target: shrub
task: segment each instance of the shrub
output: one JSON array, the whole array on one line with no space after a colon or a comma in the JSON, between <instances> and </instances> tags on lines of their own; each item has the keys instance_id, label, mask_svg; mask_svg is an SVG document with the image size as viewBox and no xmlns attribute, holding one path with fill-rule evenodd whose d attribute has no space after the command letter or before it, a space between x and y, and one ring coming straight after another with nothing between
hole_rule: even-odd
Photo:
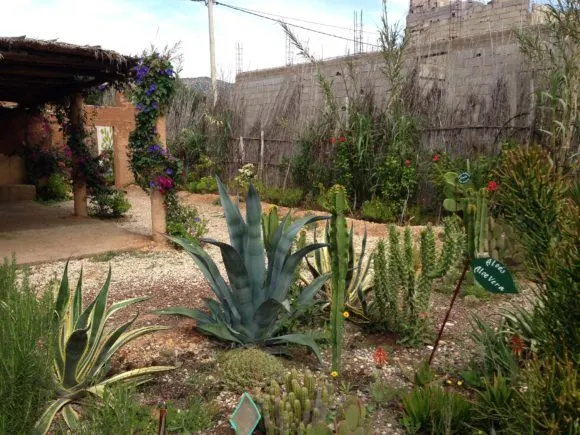
<instances>
[{"instance_id":1,"label":"shrub","mask_svg":"<svg viewBox=\"0 0 580 435\"><path fill-rule=\"evenodd\" d=\"M78 433L87 435L98 434L128 434L151 433L155 432L157 425L150 408L140 405L137 400L134 388L123 385L105 387L102 400L90 399L85 406L87 412L81 422ZM63 427L63 432L67 431Z\"/></svg>"},{"instance_id":2,"label":"shrub","mask_svg":"<svg viewBox=\"0 0 580 435\"><path fill-rule=\"evenodd\" d=\"M422 387L415 389L403 398L403 417L401 421L403 425L409 433L455 434L464 433L470 433L466 424L469 420L471 409L470 404L458 394L444 390L438 387Z\"/></svg>"},{"instance_id":3,"label":"shrub","mask_svg":"<svg viewBox=\"0 0 580 435\"><path fill-rule=\"evenodd\" d=\"M125 192L119 189L110 189L96 194L90 198L90 214L100 218L118 218L124 215L131 207L131 203L127 200Z\"/></svg>"},{"instance_id":4,"label":"shrub","mask_svg":"<svg viewBox=\"0 0 580 435\"><path fill-rule=\"evenodd\" d=\"M192 181L188 183L187 188L190 192L206 194L204 193L217 193L218 190L217 185L215 178L216 177L208 176L207 177L203 177L197 181Z\"/></svg>"},{"instance_id":5,"label":"shrub","mask_svg":"<svg viewBox=\"0 0 580 435\"><path fill-rule=\"evenodd\" d=\"M207 224L206 220L199 217L199 213L195 207L181 204L177 196L173 195L166 195L165 199L167 207L167 234L174 237L179 237L183 239L197 243L199 238L207 231Z\"/></svg>"},{"instance_id":6,"label":"shrub","mask_svg":"<svg viewBox=\"0 0 580 435\"><path fill-rule=\"evenodd\" d=\"M537 284L537 299L531 313L521 310L516 310L507 316L508 326L528 342L534 342L536 350L542 354L548 354L564 358L570 354L577 364L580 353L579 293L580 271L580 261L577 241L580 237L580 199L577 176L571 168L556 168L549 155L537 147L521 147L505 153L503 162L497 172L500 182L497 200L505 215L512 225L525 252L525 261L529 275Z\"/></svg>"},{"instance_id":7,"label":"shrub","mask_svg":"<svg viewBox=\"0 0 580 435\"><path fill-rule=\"evenodd\" d=\"M47 202L55 202L64 201L70 199L72 190L69 180L63 175L59 173L52 173L48 179L46 185L39 185L37 188L37 197L41 200Z\"/></svg>"},{"instance_id":8,"label":"shrub","mask_svg":"<svg viewBox=\"0 0 580 435\"><path fill-rule=\"evenodd\" d=\"M283 373L284 367L276 357L261 350L249 348L249 349L232 350L225 354L220 365L221 379L228 387L236 391L245 391L257 387L264 387L270 380L280 379Z\"/></svg>"},{"instance_id":9,"label":"shrub","mask_svg":"<svg viewBox=\"0 0 580 435\"><path fill-rule=\"evenodd\" d=\"M166 425L168 433L196 433L210 428L218 413L219 408L203 401L201 397L196 396L189 398L186 408L177 408L174 404L169 403L167 409Z\"/></svg>"},{"instance_id":10,"label":"shrub","mask_svg":"<svg viewBox=\"0 0 580 435\"><path fill-rule=\"evenodd\" d=\"M361 209L361 214L363 219L375 222L385 223L392 222L396 219L392 207L384 200L378 198L374 198L374 199L364 202Z\"/></svg>"},{"instance_id":11,"label":"shrub","mask_svg":"<svg viewBox=\"0 0 580 435\"><path fill-rule=\"evenodd\" d=\"M279 189L281 188L268 188L266 187L259 190L264 201L286 207L295 207L300 205L303 196L303 192L301 189L297 188Z\"/></svg>"},{"instance_id":12,"label":"shrub","mask_svg":"<svg viewBox=\"0 0 580 435\"><path fill-rule=\"evenodd\" d=\"M17 278L17 267L15 261L9 262L6 258L0 268L0 347L1 351L0 372L0 434L18 434L31 433L35 422L41 414L46 403L56 391L51 375L52 367L52 348L49 344L53 341L54 330L52 322L53 310L52 294L47 290L38 300L34 291L29 288L26 275L21 283Z\"/></svg>"}]
</instances>

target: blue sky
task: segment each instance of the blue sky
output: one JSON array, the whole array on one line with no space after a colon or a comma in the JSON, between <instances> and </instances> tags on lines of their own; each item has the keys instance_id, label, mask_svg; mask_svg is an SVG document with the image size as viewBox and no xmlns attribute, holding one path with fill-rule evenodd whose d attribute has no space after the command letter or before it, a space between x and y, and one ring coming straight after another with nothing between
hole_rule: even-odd
<instances>
[{"instance_id":1,"label":"blue sky","mask_svg":"<svg viewBox=\"0 0 580 435\"><path fill-rule=\"evenodd\" d=\"M153 45L157 47L172 46L179 42L182 56L182 76L209 76L209 59L207 9L203 3L183 0L13 0L3 6L1 36L26 36L43 39L51 39L80 44L98 45L127 54L136 54ZM220 6L215 6L216 51L218 74L225 79L234 81L236 60L236 43L243 45L243 70L250 70L279 66L285 64L285 36L279 24ZM374 34L380 22L381 0L223 0L224 3L243 8L331 25L344 28L325 27L303 22L297 24L348 38L352 37L353 11L363 9L365 42L375 43L378 35ZM316 56L325 58L343 55L352 50L351 42L296 29L296 33ZM392 20L403 20L408 7L407 0L389 0L388 7Z\"/></svg>"}]
</instances>

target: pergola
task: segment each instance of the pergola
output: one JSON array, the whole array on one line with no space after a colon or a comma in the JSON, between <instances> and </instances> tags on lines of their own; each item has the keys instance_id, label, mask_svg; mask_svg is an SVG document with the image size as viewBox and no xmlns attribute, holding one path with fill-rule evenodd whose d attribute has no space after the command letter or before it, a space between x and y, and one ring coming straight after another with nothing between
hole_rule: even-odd
<instances>
[{"instance_id":1,"label":"pergola","mask_svg":"<svg viewBox=\"0 0 580 435\"><path fill-rule=\"evenodd\" d=\"M0 101L16 103L20 106L33 108L41 104L59 100L65 96L70 96L70 121L72 130L82 129L82 91L105 82L123 82L128 80L130 70L137 63L135 58L124 56L113 51L102 49L98 46L81 46L58 42L32 39L23 37L0 37ZM87 192L85 179L73 179L74 193L74 211L77 216L87 216Z\"/></svg>"}]
</instances>

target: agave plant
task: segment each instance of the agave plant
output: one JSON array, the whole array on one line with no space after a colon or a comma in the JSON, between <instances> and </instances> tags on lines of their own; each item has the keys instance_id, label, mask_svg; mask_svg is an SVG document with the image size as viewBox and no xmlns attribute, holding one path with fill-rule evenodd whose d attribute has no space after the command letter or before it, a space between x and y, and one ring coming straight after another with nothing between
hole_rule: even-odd
<instances>
[{"instance_id":1,"label":"agave plant","mask_svg":"<svg viewBox=\"0 0 580 435\"><path fill-rule=\"evenodd\" d=\"M362 320L366 319L368 313L366 295L372 288L372 271L370 267L371 258L366 255L367 234L366 229L362 240L360 254L355 253L354 240L354 232L351 224L351 228L348 232L348 252L346 253L348 260L346 277L345 300L345 306L349 312L356 314L357 320ZM332 263L329 248L325 248L319 250L314 253L314 262L307 258L308 272L301 273L301 279L304 283L308 283L322 275L331 273L332 267ZM325 283L325 297L331 304L333 291L331 282ZM323 242L328 243L330 236L328 224L323 234ZM317 241L317 235L315 230L314 235L314 240Z\"/></svg>"},{"instance_id":2,"label":"agave plant","mask_svg":"<svg viewBox=\"0 0 580 435\"><path fill-rule=\"evenodd\" d=\"M82 401L89 396L102 397L105 387L117 383L141 384L151 379L154 374L173 369L169 366L159 366L135 369L107 378L111 359L115 352L131 341L146 334L168 328L160 326L147 326L129 330L139 314L117 328L105 329L106 323L114 313L133 304L147 300L147 297L134 298L115 303L106 309L111 273L110 268L106 281L96 298L84 310L82 299L82 270L72 300L70 294L67 263L59 289L55 309L55 322L60 322L54 343L54 375L58 388L57 397L47 408L35 425L35 433L43 434L47 432L55 416L61 411L67 425L72 429L78 426L78 414L72 404L82 405Z\"/></svg>"},{"instance_id":3,"label":"agave plant","mask_svg":"<svg viewBox=\"0 0 580 435\"><path fill-rule=\"evenodd\" d=\"M200 246L178 237L168 237L183 247L191 256L207 280L217 299L205 299L208 312L184 307L176 307L155 311L159 314L186 316L195 320L197 329L220 340L232 342L238 345L278 345L293 343L307 346L319 357L318 347L311 337L301 334L277 335L286 320L303 312L313 301L314 296L328 278L327 274L320 276L303 289L293 309L289 307L288 292L294 278L295 271L307 254L328 245L321 243L313 243L291 254L292 242L303 226L328 217L307 217L300 219L288 226L289 213L284 219L270 238L267 249L264 248L261 223L262 216L260 200L254 186L250 185L246 201L246 222L242 217L239 208L233 204L219 178L217 182L230 236L230 244L203 238L203 242L217 246L220 250L228 278L228 284L221 275L216 264Z\"/></svg>"}]
</instances>

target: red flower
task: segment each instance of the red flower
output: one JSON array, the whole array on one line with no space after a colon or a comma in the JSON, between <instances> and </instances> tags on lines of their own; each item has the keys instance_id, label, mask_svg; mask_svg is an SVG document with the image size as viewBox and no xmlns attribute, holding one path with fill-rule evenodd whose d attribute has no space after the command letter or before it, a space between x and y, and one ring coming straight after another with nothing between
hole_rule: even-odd
<instances>
[{"instance_id":1,"label":"red flower","mask_svg":"<svg viewBox=\"0 0 580 435\"><path fill-rule=\"evenodd\" d=\"M487 188L488 191L492 192L497 190L499 186L495 181L489 181Z\"/></svg>"},{"instance_id":2,"label":"red flower","mask_svg":"<svg viewBox=\"0 0 580 435\"><path fill-rule=\"evenodd\" d=\"M519 356L523 350L525 346L525 344L523 340L519 335L515 334L511 337L510 342L510 346L515 355Z\"/></svg>"},{"instance_id":3,"label":"red flower","mask_svg":"<svg viewBox=\"0 0 580 435\"><path fill-rule=\"evenodd\" d=\"M160 192L164 193L170 190L173 186L173 180L170 178L166 176L158 176L154 184L158 187Z\"/></svg>"},{"instance_id":4,"label":"red flower","mask_svg":"<svg viewBox=\"0 0 580 435\"><path fill-rule=\"evenodd\" d=\"M345 136L343 136L341 135L338 140L340 140L338 141L342 143L346 142L346 140Z\"/></svg>"},{"instance_id":5,"label":"red flower","mask_svg":"<svg viewBox=\"0 0 580 435\"><path fill-rule=\"evenodd\" d=\"M405 164L408 168L409 166L410 168L411 162L410 160L406 160L405 163Z\"/></svg>"},{"instance_id":6,"label":"red flower","mask_svg":"<svg viewBox=\"0 0 580 435\"><path fill-rule=\"evenodd\" d=\"M329 140L331 144L335 144L336 143L336 139L335 137L331 137Z\"/></svg>"},{"instance_id":7,"label":"red flower","mask_svg":"<svg viewBox=\"0 0 580 435\"><path fill-rule=\"evenodd\" d=\"M436 162L438 162L440 158L439 155L435 154L433 157L433 161Z\"/></svg>"},{"instance_id":8,"label":"red flower","mask_svg":"<svg viewBox=\"0 0 580 435\"><path fill-rule=\"evenodd\" d=\"M381 367L386 363L388 359L388 355L384 350L382 347L377 347L373 355L374 362L377 367Z\"/></svg>"}]
</instances>

